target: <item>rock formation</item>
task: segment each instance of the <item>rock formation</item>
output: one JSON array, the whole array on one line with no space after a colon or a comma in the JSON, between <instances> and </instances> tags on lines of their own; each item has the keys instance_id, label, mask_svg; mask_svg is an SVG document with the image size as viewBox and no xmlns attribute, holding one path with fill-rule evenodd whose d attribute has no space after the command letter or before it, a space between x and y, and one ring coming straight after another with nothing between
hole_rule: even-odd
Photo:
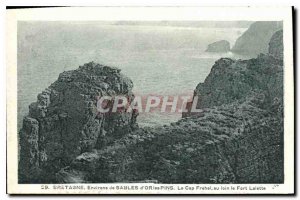
<instances>
[{"instance_id":1,"label":"rock formation","mask_svg":"<svg viewBox=\"0 0 300 200\"><path fill-rule=\"evenodd\" d=\"M231 51L239 54L242 54L256 57L259 53L268 53L268 49L269 47L268 45L271 38L274 33L279 30L282 29L282 22L266 21L259 21L252 24L247 31L244 32L236 41L236 42L232 48Z\"/></svg>"},{"instance_id":2,"label":"rock formation","mask_svg":"<svg viewBox=\"0 0 300 200\"><path fill-rule=\"evenodd\" d=\"M283 183L283 73L282 60L271 56L260 54L257 59L243 60L221 59L216 62L207 78L203 84L199 84L194 94L201 97L197 105L204 110L196 115L191 113L184 118L167 126L139 129L123 137L104 149L87 152L77 157L69 166L62 169L57 174L57 182L71 183L77 180L84 182L136 182L153 180L162 183Z\"/></svg>"},{"instance_id":3,"label":"rock formation","mask_svg":"<svg viewBox=\"0 0 300 200\"><path fill-rule=\"evenodd\" d=\"M282 149L283 141L282 135L283 131L280 109L274 109L274 113L263 109L266 100L264 96L255 96L242 104L236 103L203 110L200 115L182 119L175 123L168 126L153 128L140 129L118 140L112 145L100 151L96 150L79 155L68 167L61 170L57 175L58 182L69 183L79 180L83 182L136 182L146 180L154 180L160 183L279 183L283 181L283 153Z\"/></svg>"},{"instance_id":4,"label":"rock formation","mask_svg":"<svg viewBox=\"0 0 300 200\"><path fill-rule=\"evenodd\" d=\"M230 51L230 43L228 41L224 40L220 40L220 41L215 42L211 44L209 44L206 50L206 52L226 52Z\"/></svg>"},{"instance_id":5,"label":"rock formation","mask_svg":"<svg viewBox=\"0 0 300 200\"><path fill-rule=\"evenodd\" d=\"M269 53L275 57L282 59L283 59L283 50L284 52L283 45L283 30L279 30L281 31L277 31L272 37L269 44Z\"/></svg>"},{"instance_id":6,"label":"rock formation","mask_svg":"<svg viewBox=\"0 0 300 200\"><path fill-rule=\"evenodd\" d=\"M266 97L270 99L270 101L276 97L282 97L282 77L283 79L282 67L283 63L281 59L276 59L268 55L260 54L257 58L248 60L235 60L227 58L218 59L212 68L210 73L203 83L198 84L194 92L196 96L199 96L199 100L196 108L205 108L227 104L238 100L243 101L246 99L251 92L258 92L267 93Z\"/></svg>"},{"instance_id":7,"label":"rock formation","mask_svg":"<svg viewBox=\"0 0 300 200\"><path fill-rule=\"evenodd\" d=\"M104 116L98 116L89 111L93 104L94 95L98 92L102 94L122 93L132 97L131 89L132 85L131 81L121 75L117 69L101 66L91 63L71 72L64 72L56 82L50 86L46 92L38 96L38 102L30 106L30 115L24 119L24 124L20 134L21 148L20 165L22 174L31 182L37 181L41 182L50 181L60 183L89 183L134 182L182 183L283 183L283 165L283 60L274 56L277 41L274 35L270 55L259 55L256 59L244 60L235 60L224 58L217 61L205 81L197 86L194 95L200 97L197 106L203 110L200 114L188 113L178 122L163 126L148 128L137 128L135 123L136 113L119 113L109 119ZM48 172L48 179L41 179L38 175L33 173L33 169L40 169L40 174ZM71 96L75 91L76 97Z\"/></svg>"},{"instance_id":8,"label":"rock formation","mask_svg":"<svg viewBox=\"0 0 300 200\"><path fill-rule=\"evenodd\" d=\"M137 113L133 112L129 113L123 112L105 114L98 114L96 108L98 96L107 95L111 96L116 95L126 95L129 99L133 98L132 90L133 84L130 79L121 74L119 69L100 65L92 62L80 67L76 70L64 72L60 74L58 80L53 83L50 87L37 96L37 102L32 103L29 107L29 115L24 118L23 122L23 126L19 133L20 143L19 182L24 183L55 182L55 173L67 165L80 154L93 149L101 149L112 142L130 132L137 127L136 120Z\"/></svg>"}]
</instances>

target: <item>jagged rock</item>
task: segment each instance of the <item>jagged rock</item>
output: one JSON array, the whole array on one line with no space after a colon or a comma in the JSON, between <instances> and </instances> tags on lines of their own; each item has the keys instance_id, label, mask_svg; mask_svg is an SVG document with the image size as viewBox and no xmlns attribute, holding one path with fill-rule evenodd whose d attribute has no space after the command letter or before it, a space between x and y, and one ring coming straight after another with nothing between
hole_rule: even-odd
<instances>
[{"instance_id":1,"label":"jagged rock","mask_svg":"<svg viewBox=\"0 0 300 200\"><path fill-rule=\"evenodd\" d=\"M282 97L282 82L283 74L282 61L266 55L260 54L257 59L243 60L235 60L227 58L223 58L216 61L209 74L203 83L198 84L194 92L194 95L199 97L198 99L197 108L206 108L214 106L218 106L224 104L228 104L237 100L244 101L251 92L267 92L274 89L274 93L268 93L268 97L270 101L276 97Z\"/></svg>"},{"instance_id":2,"label":"jagged rock","mask_svg":"<svg viewBox=\"0 0 300 200\"><path fill-rule=\"evenodd\" d=\"M203 108L200 114L187 113L186 117L174 123L160 127L138 129L117 140L111 145L103 149L85 153L79 156L68 166L57 173L57 182L72 183L77 179L83 182L105 183L110 182L141 182L141 180L156 180L160 183L282 183L284 179L283 158L283 61L274 57L261 54L256 59L244 60L234 60L226 58L221 59L216 62L204 83L198 85L195 91L195 95L199 96L198 107ZM66 170L68 174L65 178Z\"/></svg>"},{"instance_id":3,"label":"jagged rock","mask_svg":"<svg viewBox=\"0 0 300 200\"><path fill-rule=\"evenodd\" d=\"M136 120L137 112L125 112L109 113L105 115L97 113L97 96L114 94L119 95L124 95L131 99L134 97L131 91L133 86L132 81L120 73L119 69L101 65L91 62L79 67L79 69L61 73L56 81L37 97L37 102L32 103L29 107L29 115L24 118L23 126L19 133L20 139L19 181L22 183L28 183L55 182L55 173L70 163L76 157L80 154L95 148L100 149L131 131L137 127Z\"/></svg>"},{"instance_id":4,"label":"jagged rock","mask_svg":"<svg viewBox=\"0 0 300 200\"><path fill-rule=\"evenodd\" d=\"M228 104L237 101L244 102L252 92L261 93L265 94L269 102L271 102L277 99L282 102L283 92L283 57L282 32L278 30L272 37L269 48L269 55L259 54L256 59L242 60L236 60L228 58L222 58L216 61L212 68L210 73L205 80L204 83L199 83L194 91L194 96L198 96L197 108L207 108L224 104ZM191 109L192 101L186 105L189 111ZM189 116L193 113L184 113L183 117Z\"/></svg>"},{"instance_id":5,"label":"jagged rock","mask_svg":"<svg viewBox=\"0 0 300 200\"><path fill-rule=\"evenodd\" d=\"M282 60L283 60L283 30L280 30L273 34L273 35L269 43L269 54L273 55L273 56Z\"/></svg>"},{"instance_id":6,"label":"jagged rock","mask_svg":"<svg viewBox=\"0 0 300 200\"><path fill-rule=\"evenodd\" d=\"M206 52L226 52L230 51L230 43L228 41L224 40L220 40L220 41L215 42L211 44L209 44L206 50Z\"/></svg>"},{"instance_id":7,"label":"jagged rock","mask_svg":"<svg viewBox=\"0 0 300 200\"><path fill-rule=\"evenodd\" d=\"M240 54L244 54L250 56L255 56L259 54L260 53L268 53L268 49L269 47L268 45L271 38L274 33L279 30L282 29L282 22L266 21L259 21L250 25L250 26L247 31L244 32L236 41L234 45L231 50L233 52Z\"/></svg>"},{"instance_id":8,"label":"jagged rock","mask_svg":"<svg viewBox=\"0 0 300 200\"><path fill-rule=\"evenodd\" d=\"M20 173L28 182L83 183L135 182L151 180L161 183L284 183L283 138L283 60L272 55L278 51L271 50L269 55L260 54L257 58L248 60L236 60L225 58L216 61L204 83L199 84L195 90L195 96L200 97L197 102L197 107L202 109L201 113L187 113L185 117L175 123L158 127L136 128L136 113L118 113L114 115L98 116L89 111L94 106L94 94L124 94L132 97L131 89L133 84L116 69L100 66L93 63L77 70L61 74L58 80L44 93L38 97L38 102L31 106L30 115L24 118L24 123L20 135L21 150L20 161ZM120 117L125 123L119 123Z\"/></svg>"},{"instance_id":9,"label":"jagged rock","mask_svg":"<svg viewBox=\"0 0 300 200\"><path fill-rule=\"evenodd\" d=\"M139 182L143 180L156 180L160 183L283 183L283 128L282 113L272 113L267 110L260 108L266 102L265 96L256 95L241 104L237 102L229 105L206 109L203 115L185 118L172 125L154 128L140 129L116 141L111 145L102 150L84 154L76 158L71 165L60 171L57 175L59 182L68 183L74 183L74 180L80 179L84 182L99 182L103 183L112 182ZM67 171L69 175L64 177ZM71 181L69 177L73 177Z\"/></svg>"}]
</instances>

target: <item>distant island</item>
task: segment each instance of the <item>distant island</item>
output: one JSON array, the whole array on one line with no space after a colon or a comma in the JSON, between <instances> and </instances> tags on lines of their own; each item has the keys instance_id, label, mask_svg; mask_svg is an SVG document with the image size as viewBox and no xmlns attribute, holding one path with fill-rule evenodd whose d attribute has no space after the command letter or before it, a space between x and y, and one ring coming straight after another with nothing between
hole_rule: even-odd
<instances>
[{"instance_id":1,"label":"distant island","mask_svg":"<svg viewBox=\"0 0 300 200\"><path fill-rule=\"evenodd\" d=\"M221 41L217 41L213 43L209 44L206 50L206 52L226 52L230 51L230 43L226 40L219 40Z\"/></svg>"}]
</instances>

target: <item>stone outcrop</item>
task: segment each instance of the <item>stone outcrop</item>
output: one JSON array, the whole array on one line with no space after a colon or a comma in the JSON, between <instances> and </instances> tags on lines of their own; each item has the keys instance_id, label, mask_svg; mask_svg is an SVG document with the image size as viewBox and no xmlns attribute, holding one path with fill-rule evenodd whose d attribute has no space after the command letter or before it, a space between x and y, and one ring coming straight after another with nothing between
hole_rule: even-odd
<instances>
[{"instance_id":1,"label":"stone outcrop","mask_svg":"<svg viewBox=\"0 0 300 200\"><path fill-rule=\"evenodd\" d=\"M204 83L199 83L194 91L194 96L198 96L197 108L206 108L230 103L236 101L242 102L246 100L251 92L262 93L268 98L270 102L276 98L282 100L283 94L283 42L282 31L278 31L270 38L268 55L260 54L255 58L247 60L236 60L228 58L222 58L216 61L212 68L210 73L205 80Z\"/></svg>"},{"instance_id":2,"label":"stone outcrop","mask_svg":"<svg viewBox=\"0 0 300 200\"><path fill-rule=\"evenodd\" d=\"M202 112L197 114L189 113L182 119L167 126L138 129L123 137L104 149L86 152L77 157L70 165L60 170L56 175L57 181L62 183L87 182L130 182L153 181L161 183L282 183L284 178L283 169L283 60L270 55L261 54L257 58L248 60L235 60L224 58L216 62L205 82L198 85L195 91L195 95L199 96L198 108L202 108Z\"/></svg>"},{"instance_id":3,"label":"stone outcrop","mask_svg":"<svg viewBox=\"0 0 300 200\"><path fill-rule=\"evenodd\" d=\"M197 108L206 108L231 103L238 100L243 102L251 92L258 92L267 93L266 96L270 101L276 97L282 97L282 91L283 67L282 69L283 61L261 53L257 58L248 60L235 60L227 58L218 59L212 68L210 73L203 83L198 84L193 94L199 97Z\"/></svg>"},{"instance_id":4,"label":"stone outcrop","mask_svg":"<svg viewBox=\"0 0 300 200\"><path fill-rule=\"evenodd\" d=\"M215 42L211 44L209 44L206 50L206 52L226 52L230 51L230 43L228 41L224 40L220 40L220 41Z\"/></svg>"},{"instance_id":5,"label":"stone outcrop","mask_svg":"<svg viewBox=\"0 0 300 200\"><path fill-rule=\"evenodd\" d=\"M253 23L236 41L236 42L232 48L231 51L235 53L242 54L255 57L260 53L268 53L268 49L269 47L268 45L271 38L274 33L279 30L282 29L282 22L266 21L260 21Z\"/></svg>"},{"instance_id":6,"label":"stone outcrop","mask_svg":"<svg viewBox=\"0 0 300 200\"><path fill-rule=\"evenodd\" d=\"M100 65L92 62L79 67L79 69L71 71L67 71L60 74L58 80L53 83L50 87L37 96L37 102L32 103L29 107L29 115L24 118L23 122L23 126L19 133L20 143L19 182L26 183L55 182L55 173L70 163L75 158L79 155L92 149L100 149L120 138L137 127L136 120L137 114L135 111L131 112L122 112L103 114L99 114L96 109L97 103L97 97L105 95L111 96L116 95L124 95L131 99L134 97L131 91L133 86L131 80L121 74L119 69Z\"/></svg>"},{"instance_id":7,"label":"stone outcrop","mask_svg":"<svg viewBox=\"0 0 300 200\"><path fill-rule=\"evenodd\" d=\"M275 32L271 39L269 43L269 54L274 56L275 57L279 58L283 60L283 50L284 52L283 43L283 30L282 30Z\"/></svg>"},{"instance_id":8,"label":"stone outcrop","mask_svg":"<svg viewBox=\"0 0 300 200\"><path fill-rule=\"evenodd\" d=\"M274 108L272 112L263 109L266 100L264 96L254 96L242 104L238 103L206 109L199 115L182 119L175 123L168 126L153 128L140 129L118 140L112 145L102 150L87 152L79 156L67 167L61 170L57 175L57 180L62 183L86 182L100 182L104 183L117 182L139 182L145 180L150 180L162 183L281 183L283 179L283 125L280 106Z\"/></svg>"},{"instance_id":9,"label":"stone outcrop","mask_svg":"<svg viewBox=\"0 0 300 200\"><path fill-rule=\"evenodd\" d=\"M212 68L210 73L204 82L199 84L195 90L195 96L198 96L197 107L203 110L199 113L188 113L179 121L171 124L157 127L138 128L135 122L137 113L117 113L106 116L99 116L93 112L95 94L103 95L123 94L128 95L129 99L133 97L131 90L133 84L116 69L90 63L74 71L62 73L57 81L53 84L43 93L38 96L38 102L31 105L29 116L24 118L24 124L20 134L21 147L20 174L30 182L83 183L142 182L171 183L282 183L284 179L283 160L283 61L281 57L276 57L274 48L279 46L274 39L270 44L270 55L261 54L256 58L248 60L235 60L227 58L219 59Z\"/></svg>"}]
</instances>

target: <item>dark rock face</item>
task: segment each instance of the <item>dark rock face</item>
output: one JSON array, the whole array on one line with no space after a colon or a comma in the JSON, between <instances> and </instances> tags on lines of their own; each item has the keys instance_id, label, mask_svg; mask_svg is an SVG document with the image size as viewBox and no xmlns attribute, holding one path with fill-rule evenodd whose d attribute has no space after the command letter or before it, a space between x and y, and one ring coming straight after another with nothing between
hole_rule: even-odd
<instances>
[{"instance_id":1,"label":"dark rock face","mask_svg":"<svg viewBox=\"0 0 300 200\"><path fill-rule=\"evenodd\" d=\"M220 40L220 41L215 42L211 44L209 44L206 50L206 52L226 52L230 51L230 43L228 41L224 40Z\"/></svg>"},{"instance_id":2,"label":"dark rock face","mask_svg":"<svg viewBox=\"0 0 300 200\"><path fill-rule=\"evenodd\" d=\"M132 82L120 74L119 70L90 63L74 71L63 73L56 82L49 87L46 91L38 96L38 102L30 106L30 115L24 119L24 124L20 134L21 147L20 174L27 179L22 179L30 182L47 181L62 183L90 183L135 182L183 183L282 183L284 179L283 143L283 61L281 57L274 56L275 48L279 46L274 39L270 44L270 55L260 54L257 58L248 60L234 60L226 58L218 59L204 83L200 83L195 90L195 96L198 96L197 107L202 109L201 113L187 113L184 118L167 126L148 128L136 128L136 113L118 113L107 116L97 116L90 110L94 108L94 96L97 91L100 95L109 94L124 94L133 97L131 92ZM47 174L48 179L40 179Z\"/></svg>"},{"instance_id":3,"label":"dark rock face","mask_svg":"<svg viewBox=\"0 0 300 200\"><path fill-rule=\"evenodd\" d=\"M95 150L81 154L69 166L62 169L56 175L57 181L62 183L85 182L130 182L153 181L161 183L282 183L284 179L283 158L283 61L272 56L260 54L256 59L244 60L221 59L216 62L204 83L198 85L195 91L195 95L199 96L198 107L202 108L202 112L196 114L190 113L184 118L167 126L138 129L117 140L111 145L101 150Z\"/></svg>"},{"instance_id":4,"label":"dark rock face","mask_svg":"<svg viewBox=\"0 0 300 200\"><path fill-rule=\"evenodd\" d=\"M242 60L235 60L228 58L222 58L216 61L204 83L199 83L194 92L194 96L198 96L197 108L207 108L224 104L228 104L235 101L243 102L248 96L251 92L262 93L268 98L270 102L276 98L282 101L283 95L283 40L282 31L278 31L270 38L268 55L260 54L256 59Z\"/></svg>"},{"instance_id":5,"label":"dark rock face","mask_svg":"<svg viewBox=\"0 0 300 200\"><path fill-rule=\"evenodd\" d=\"M57 181L64 183L71 183L78 180L82 182L121 182L149 180L154 180L160 183L279 183L283 181L282 123L280 109L275 109L272 113L261 108L265 102L264 96L255 96L242 104L234 104L206 109L198 116L183 119L169 126L147 129L141 129L130 134L117 141L112 145L100 151L87 152L79 156L67 167L61 170L57 175Z\"/></svg>"},{"instance_id":6,"label":"dark rock face","mask_svg":"<svg viewBox=\"0 0 300 200\"><path fill-rule=\"evenodd\" d=\"M266 96L270 101L276 97L282 97L282 84L283 74L282 61L266 55L261 54L256 59L244 60L234 60L227 58L223 58L217 61L212 68L210 73L203 83L199 84L194 92L199 98L197 108L206 108L230 103L238 100L243 102L251 92L262 92L275 91L267 94Z\"/></svg>"},{"instance_id":7,"label":"dark rock face","mask_svg":"<svg viewBox=\"0 0 300 200\"><path fill-rule=\"evenodd\" d=\"M253 56L259 55L257 54L261 53L268 53L268 45L271 38L274 33L279 30L282 29L282 22L260 21L252 24L247 31L243 33L243 35L239 37L234 45L231 50L231 51L239 54L243 54Z\"/></svg>"},{"instance_id":8,"label":"dark rock face","mask_svg":"<svg viewBox=\"0 0 300 200\"><path fill-rule=\"evenodd\" d=\"M283 60L283 30L282 30L275 32L271 39L269 43L269 54L273 55L275 57L279 58Z\"/></svg>"},{"instance_id":9,"label":"dark rock face","mask_svg":"<svg viewBox=\"0 0 300 200\"><path fill-rule=\"evenodd\" d=\"M97 113L97 96L126 95L130 100L134 97L131 91L133 84L128 78L121 74L119 69L108 67L93 63L88 63L76 70L61 73L57 81L44 91L38 95L37 102L32 103L29 107L29 115L23 119L23 126L19 133L20 143L19 182L26 183L51 182L55 182L55 173L68 164L76 157L84 152L94 149L100 149L111 143L115 140L130 132L137 127L136 121L137 113L133 112L129 113L125 112L112 113L105 115Z\"/></svg>"}]
</instances>

